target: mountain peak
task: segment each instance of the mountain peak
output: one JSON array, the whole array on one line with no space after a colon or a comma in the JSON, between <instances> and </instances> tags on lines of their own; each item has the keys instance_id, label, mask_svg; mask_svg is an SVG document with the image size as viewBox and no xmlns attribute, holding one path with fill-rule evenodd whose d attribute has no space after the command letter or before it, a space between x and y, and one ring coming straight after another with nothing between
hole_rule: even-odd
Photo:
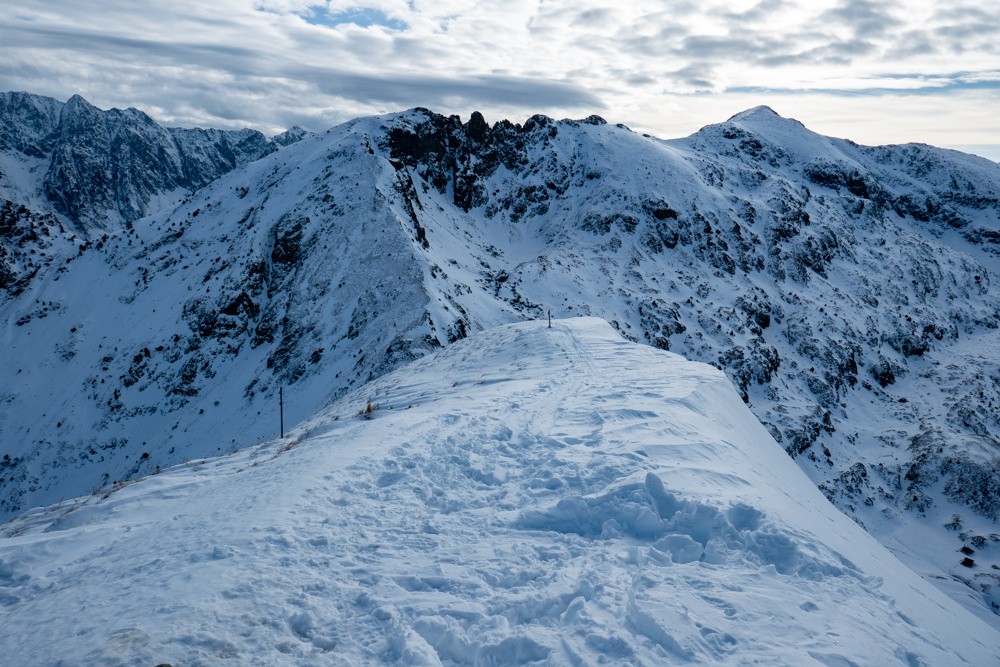
<instances>
[{"instance_id":1,"label":"mountain peak","mask_svg":"<svg viewBox=\"0 0 1000 667\"><path fill-rule=\"evenodd\" d=\"M103 122L97 122L97 119L105 115L102 111L78 94L71 96L62 107L60 115L60 126L64 133L68 131L75 135L88 134L94 131L98 125L103 126Z\"/></svg>"},{"instance_id":2,"label":"mountain peak","mask_svg":"<svg viewBox=\"0 0 1000 667\"><path fill-rule=\"evenodd\" d=\"M793 128L800 130L807 129L801 122L796 119L782 116L767 105L759 105L736 114L728 119L724 125L735 124L755 129L782 128L787 131Z\"/></svg>"},{"instance_id":3,"label":"mountain peak","mask_svg":"<svg viewBox=\"0 0 1000 667\"><path fill-rule=\"evenodd\" d=\"M750 120L757 119L785 119L768 105L758 105L738 113L729 118L727 122Z\"/></svg>"},{"instance_id":4,"label":"mountain peak","mask_svg":"<svg viewBox=\"0 0 1000 667\"><path fill-rule=\"evenodd\" d=\"M286 130L271 137L271 141L276 144L282 146L287 146L297 142L311 133L298 125L295 125Z\"/></svg>"},{"instance_id":5,"label":"mountain peak","mask_svg":"<svg viewBox=\"0 0 1000 667\"><path fill-rule=\"evenodd\" d=\"M767 160L783 160L787 163L798 161L809 161L816 156L817 150L824 152L827 139L811 131L797 120L780 115L769 106L759 105L736 114L724 122L707 126L692 136L697 140L722 141L726 142L736 140L743 141L752 136L750 156L756 159L764 157L762 151L767 147Z\"/></svg>"},{"instance_id":6,"label":"mountain peak","mask_svg":"<svg viewBox=\"0 0 1000 667\"><path fill-rule=\"evenodd\" d=\"M739 125L745 128L760 130L774 129L786 132L790 131L794 132L804 130L813 134L806 126L793 118L786 118L764 103L741 112L729 118L723 125Z\"/></svg>"},{"instance_id":7,"label":"mountain peak","mask_svg":"<svg viewBox=\"0 0 1000 667\"><path fill-rule=\"evenodd\" d=\"M78 109L96 110L96 107L79 94L75 94L66 101L65 108L73 110Z\"/></svg>"}]
</instances>

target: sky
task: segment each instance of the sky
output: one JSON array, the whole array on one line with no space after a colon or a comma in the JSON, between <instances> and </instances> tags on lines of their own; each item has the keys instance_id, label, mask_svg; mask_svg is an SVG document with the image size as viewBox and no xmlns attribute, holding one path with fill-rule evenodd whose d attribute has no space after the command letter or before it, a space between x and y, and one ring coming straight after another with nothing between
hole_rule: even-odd
<instances>
[{"instance_id":1,"label":"sky","mask_svg":"<svg viewBox=\"0 0 1000 667\"><path fill-rule=\"evenodd\" d=\"M359 116L422 106L464 117L478 109L491 121L507 118L519 122L535 113L580 119L593 113L663 138L683 136L762 103L818 132L870 144L921 142L962 149L1000 161L1000 4L993 0L695 0L506 0L502 2L447 0L173 0L168 3L150 0L19 0L0 15L0 90L23 90L64 100L77 93L101 108L134 106L172 126L253 127L271 135L295 124L316 131Z\"/></svg>"}]
</instances>

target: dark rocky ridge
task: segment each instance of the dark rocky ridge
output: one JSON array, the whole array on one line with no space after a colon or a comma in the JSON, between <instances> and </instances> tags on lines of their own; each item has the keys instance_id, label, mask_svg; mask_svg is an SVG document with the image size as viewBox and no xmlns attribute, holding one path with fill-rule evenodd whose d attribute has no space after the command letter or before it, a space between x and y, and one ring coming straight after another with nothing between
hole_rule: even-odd
<instances>
[{"instance_id":1,"label":"dark rocky ridge","mask_svg":"<svg viewBox=\"0 0 1000 667\"><path fill-rule=\"evenodd\" d=\"M226 173L242 167L310 134L301 128L293 128L269 140L257 131L165 128L137 109L99 110L77 94L63 104L51 98L19 92L0 93L0 255L0 297L19 294L41 267L51 265L55 256L75 254L107 240L109 234L130 229L133 222L169 202L174 203Z\"/></svg>"},{"instance_id":2,"label":"dark rocky ridge","mask_svg":"<svg viewBox=\"0 0 1000 667\"><path fill-rule=\"evenodd\" d=\"M44 195L56 213L64 214L86 236L114 230L151 212L150 204L157 195L182 189L192 192L231 170L238 168L304 136L300 129L281 135L281 141L276 143L254 130L227 131L162 127L141 111L134 109L99 110L77 94L63 104L53 99L24 93L0 93L0 151L18 152L28 157L48 160L43 182Z\"/></svg>"}]
</instances>

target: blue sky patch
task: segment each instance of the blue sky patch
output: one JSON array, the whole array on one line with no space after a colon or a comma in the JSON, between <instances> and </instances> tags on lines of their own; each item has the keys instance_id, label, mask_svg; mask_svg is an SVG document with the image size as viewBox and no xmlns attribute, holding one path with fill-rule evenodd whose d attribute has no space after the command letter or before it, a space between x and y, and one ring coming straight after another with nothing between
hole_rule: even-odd
<instances>
[{"instance_id":1,"label":"blue sky patch","mask_svg":"<svg viewBox=\"0 0 1000 667\"><path fill-rule=\"evenodd\" d=\"M331 12L326 6L317 5L311 7L304 13L300 15L304 20L311 24L332 27L348 24L352 24L365 28L375 25L396 31L401 31L410 27L404 22L397 19L391 18L381 11L373 8L362 8Z\"/></svg>"}]
</instances>

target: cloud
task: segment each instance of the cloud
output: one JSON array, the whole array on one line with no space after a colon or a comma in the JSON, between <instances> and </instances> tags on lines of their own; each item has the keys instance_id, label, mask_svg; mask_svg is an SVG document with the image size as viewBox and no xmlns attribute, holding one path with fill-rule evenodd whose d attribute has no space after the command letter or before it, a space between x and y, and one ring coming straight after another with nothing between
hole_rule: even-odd
<instances>
[{"instance_id":1,"label":"cloud","mask_svg":"<svg viewBox=\"0 0 1000 667\"><path fill-rule=\"evenodd\" d=\"M571 26L576 27L582 26L592 28L606 25L614 20L615 11L610 8L596 8L582 11L576 14L572 19Z\"/></svg>"},{"instance_id":2,"label":"cloud","mask_svg":"<svg viewBox=\"0 0 1000 667\"><path fill-rule=\"evenodd\" d=\"M856 38L868 38L882 36L903 25L902 21L896 18L894 10L899 10L897 3L884 0L877 2L870 0L842 0L837 6L822 13L818 19L825 24L832 22L847 27Z\"/></svg>"},{"instance_id":3,"label":"cloud","mask_svg":"<svg viewBox=\"0 0 1000 667\"><path fill-rule=\"evenodd\" d=\"M5 49L20 47L34 48L38 43L48 43L55 50L85 53L103 52L108 57L124 57L138 55L157 61L166 61L226 58L238 63L258 56L260 51L231 44L213 44L179 41L167 41L124 35L111 35L92 31L30 24L12 32L6 40Z\"/></svg>"},{"instance_id":4,"label":"cloud","mask_svg":"<svg viewBox=\"0 0 1000 667\"><path fill-rule=\"evenodd\" d=\"M742 11L733 11L728 6L719 11L719 15L723 17L727 23L745 24L760 23L765 21L777 14L787 5L785 0L763 0Z\"/></svg>"},{"instance_id":5,"label":"cloud","mask_svg":"<svg viewBox=\"0 0 1000 667\"><path fill-rule=\"evenodd\" d=\"M558 82L498 75L472 76L457 78L432 75L393 75L365 74L314 67L306 67L294 72L303 79L311 81L324 93L353 99L370 104L388 104L400 106L434 106L450 99L464 105L474 104L552 107L584 107L603 108L603 103L595 95L568 84Z\"/></svg>"},{"instance_id":6,"label":"cloud","mask_svg":"<svg viewBox=\"0 0 1000 667\"><path fill-rule=\"evenodd\" d=\"M858 98L889 100L892 95L962 96L963 103L984 110L993 102L1000 62L1000 10L991 0L967 0L945 6L933 0L876 2L872 0L698 0L615 2L608 0L577 0L573 3L521 0L494 3L439 0L178 0L82 0L54 5L50 0L19 0L17 10L0 16L0 89L26 89L65 99L77 92L99 105L136 106L169 123L231 127L247 125L274 132L296 123L316 130L359 114L381 113L421 105L463 115L476 108L492 118L543 113L557 117L582 116L597 111L606 117L664 135L731 115L745 102L767 103L767 96L817 100L851 118ZM921 114L930 142L944 119ZM715 102L716 116L692 118L706 98ZM886 104L887 126L910 110ZM992 143L973 136L962 144Z\"/></svg>"},{"instance_id":7,"label":"cloud","mask_svg":"<svg viewBox=\"0 0 1000 667\"><path fill-rule=\"evenodd\" d=\"M716 77L712 66L706 63L694 63L675 71L670 74L676 88L684 90L697 91L711 91L715 86Z\"/></svg>"}]
</instances>

